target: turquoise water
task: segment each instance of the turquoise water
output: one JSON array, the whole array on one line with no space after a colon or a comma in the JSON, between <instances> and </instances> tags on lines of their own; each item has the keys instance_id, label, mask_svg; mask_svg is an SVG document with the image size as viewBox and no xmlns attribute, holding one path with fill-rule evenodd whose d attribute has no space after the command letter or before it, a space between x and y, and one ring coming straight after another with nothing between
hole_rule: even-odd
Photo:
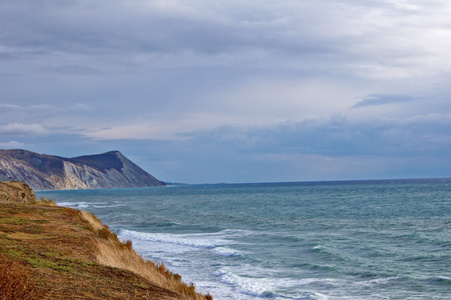
<instances>
[{"instance_id":1,"label":"turquoise water","mask_svg":"<svg viewBox=\"0 0 451 300\"><path fill-rule=\"evenodd\" d=\"M38 192L37 195L55 199L60 205L77 208L84 208L94 213L124 240L132 240L135 249L148 259L162 261L173 271L182 275L185 282L194 282L200 291L211 294L217 299L451 299L451 180L407 180L397 181L249 184L221 185L197 185L150 188Z\"/></svg>"}]
</instances>

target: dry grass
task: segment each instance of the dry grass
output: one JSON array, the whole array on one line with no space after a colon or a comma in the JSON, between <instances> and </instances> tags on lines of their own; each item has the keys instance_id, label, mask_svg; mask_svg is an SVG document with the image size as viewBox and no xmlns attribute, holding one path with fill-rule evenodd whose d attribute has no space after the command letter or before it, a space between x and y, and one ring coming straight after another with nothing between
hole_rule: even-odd
<instances>
[{"instance_id":1,"label":"dry grass","mask_svg":"<svg viewBox=\"0 0 451 300\"><path fill-rule=\"evenodd\" d=\"M21 264L11 259L2 253L0 251L0 299L21 299L26 300L43 299L44 291L36 289L34 282L30 278L30 272Z\"/></svg>"},{"instance_id":2,"label":"dry grass","mask_svg":"<svg viewBox=\"0 0 451 300\"><path fill-rule=\"evenodd\" d=\"M163 263L157 264L144 259L133 250L131 240L124 243L120 242L116 234L112 232L94 215L85 210L81 211L82 218L88 222L96 233L101 239L98 240L97 245L98 251L96 257L99 263L105 265L121 269L125 269L142 276L146 279L161 287L181 293L187 299L201 300L213 298L209 295L205 296L197 293L193 284L188 285L182 281L181 276L173 273L166 269Z\"/></svg>"},{"instance_id":3,"label":"dry grass","mask_svg":"<svg viewBox=\"0 0 451 300\"><path fill-rule=\"evenodd\" d=\"M92 227L94 231L96 231L104 229L105 226L102 223L95 215L85 210L81 210L81 215L83 219L89 223Z\"/></svg>"},{"instance_id":4,"label":"dry grass","mask_svg":"<svg viewBox=\"0 0 451 300\"><path fill-rule=\"evenodd\" d=\"M188 299L196 299L194 300L209 299L204 296L196 293L194 285L188 285L181 281L181 276L173 273L166 269L163 263L157 264L147 260L145 260L132 249L132 244L129 240L124 244L119 244L111 239L107 241L99 241L97 259L101 264L131 271L142 276L148 280L161 287L178 292Z\"/></svg>"}]
</instances>

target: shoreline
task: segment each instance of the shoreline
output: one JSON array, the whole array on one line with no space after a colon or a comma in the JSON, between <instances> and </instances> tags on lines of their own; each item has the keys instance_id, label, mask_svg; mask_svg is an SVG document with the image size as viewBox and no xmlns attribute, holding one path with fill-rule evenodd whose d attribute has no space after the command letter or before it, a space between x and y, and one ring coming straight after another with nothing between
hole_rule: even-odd
<instances>
[{"instance_id":1,"label":"shoreline","mask_svg":"<svg viewBox=\"0 0 451 300\"><path fill-rule=\"evenodd\" d=\"M164 265L145 260L134 251L130 241L123 243L94 215L89 212L58 206L54 202L45 199L37 200L32 190L26 185L20 182L0 183L0 265L5 271L2 276L8 276L9 280L0 280L0 296L15 293L28 293L28 299L62 299L66 298L89 299L213 299L210 295L196 294L194 284L188 285L182 282L181 276L166 269ZM2 282L10 282L12 277L16 279L16 288L12 289Z\"/></svg>"}]
</instances>

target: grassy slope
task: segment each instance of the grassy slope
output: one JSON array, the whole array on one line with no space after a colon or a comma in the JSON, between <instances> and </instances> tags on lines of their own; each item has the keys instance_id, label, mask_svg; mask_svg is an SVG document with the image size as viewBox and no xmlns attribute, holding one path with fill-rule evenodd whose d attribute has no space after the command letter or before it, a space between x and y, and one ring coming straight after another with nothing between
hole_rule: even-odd
<instances>
[{"instance_id":1,"label":"grassy slope","mask_svg":"<svg viewBox=\"0 0 451 300\"><path fill-rule=\"evenodd\" d=\"M134 252L130 243L123 244L93 215L73 209L42 204L0 202L0 298L8 293L8 282L15 281L14 292L18 293L22 291L30 297L18 296L22 299L211 299L210 295L206 297L194 292L194 288L181 283L179 276L166 270L163 265L157 265L145 261Z\"/></svg>"}]
</instances>

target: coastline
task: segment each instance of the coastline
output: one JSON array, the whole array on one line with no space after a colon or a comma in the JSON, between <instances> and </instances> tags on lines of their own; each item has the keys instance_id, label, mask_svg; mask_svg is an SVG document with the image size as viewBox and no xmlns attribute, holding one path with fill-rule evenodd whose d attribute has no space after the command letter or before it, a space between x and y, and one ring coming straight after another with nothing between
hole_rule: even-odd
<instances>
[{"instance_id":1,"label":"coastline","mask_svg":"<svg viewBox=\"0 0 451 300\"><path fill-rule=\"evenodd\" d=\"M96 217L88 212L59 206L46 199L37 200L33 191L21 182L0 183L0 266L3 270L0 280L0 295L26 299L64 299L68 298L79 299L212 299L211 295L202 295L195 292L194 286L183 283L180 276L167 270L164 265L146 261L135 252L130 241L123 243Z\"/></svg>"}]
</instances>

